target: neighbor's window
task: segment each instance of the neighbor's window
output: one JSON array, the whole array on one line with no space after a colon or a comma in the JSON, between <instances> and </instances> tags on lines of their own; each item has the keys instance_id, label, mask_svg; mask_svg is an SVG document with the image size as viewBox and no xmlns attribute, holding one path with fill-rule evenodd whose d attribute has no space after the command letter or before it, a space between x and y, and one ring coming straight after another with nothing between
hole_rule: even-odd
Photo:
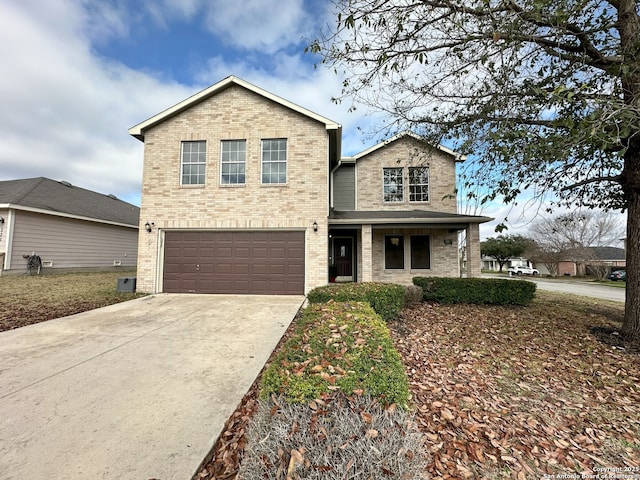
<instances>
[{"instance_id":1,"label":"neighbor's window","mask_svg":"<svg viewBox=\"0 0 640 480\"><path fill-rule=\"evenodd\" d=\"M402 168L383 168L383 197L385 202L403 202L403 175Z\"/></svg>"},{"instance_id":2,"label":"neighbor's window","mask_svg":"<svg viewBox=\"0 0 640 480\"><path fill-rule=\"evenodd\" d=\"M385 269L404 269L404 236L400 235L387 235L385 238Z\"/></svg>"},{"instance_id":3,"label":"neighbor's window","mask_svg":"<svg viewBox=\"0 0 640 480\"><path fill-rule=\"evenodd\" d=\"M184 141L181 146L182 150L181 155L181 185L204 185L205 181L206 149L206 141Z\"/></svg>"},{"instance_id":4,"label":"neighbor's window","mask_svg":"<svg viewBox=\"0 0 640 480\"><path fill-rule=\"evenodd\" d=\"M429 202L429 171L428 167L411 167L409 170L409 184L410 202Z\"/></svg>"},{"instance_id":5,"label":"neighbor's window","mask_svg":"<svg viewBox=\"0 0 640 480\"><path fill-rule=\"evenodd\" d=\"M413 235L410 237L411 255L411 269L430 269L430 237L427 235Z\"/></svg>"},{"instance_id":6,"label":"neighbor's window","mask_svg":"<svg viewBox=\"0 0 640 480\"><path fill-rule=\"evenodd\" d=\"M262 141L262 184L285 184L287 181L287 139L266 139Z\"/></svg>"},{"instance_id":7,"label":"neighbor's window","mask_svg":"<svg viewBox=\"0 0 640 480\"><path fill-rule=\"evenodd\" d=\"M246 140L221 141L221 184L241 185L245 183L246 142Z\"/></svg>"}]
</instances>

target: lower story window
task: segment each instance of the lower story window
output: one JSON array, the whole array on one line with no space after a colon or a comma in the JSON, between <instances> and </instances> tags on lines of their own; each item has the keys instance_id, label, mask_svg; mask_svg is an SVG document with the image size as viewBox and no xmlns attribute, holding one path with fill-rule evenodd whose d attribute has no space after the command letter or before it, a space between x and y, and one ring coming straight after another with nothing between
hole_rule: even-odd
<instances>
[{"instance_id":1,"label":"lower story window","mask_svg":"<svg viewBox=\"0 0 640 480\"><path fill-rule=\"evenodd\" d=\"M404 269L404 236L400 235L385 235L385 269Z\"/></svg>"},{"instance_id":2,"label":"lower story window","mask_svg":"<svg viewBox=\"0 0 640 480\"><path fill-rule=\"evenodd\" d=\"M413 235L410 237L411 251L411 269L430 269L430 237L427 235Z\"/></svg>"}]
</instances>

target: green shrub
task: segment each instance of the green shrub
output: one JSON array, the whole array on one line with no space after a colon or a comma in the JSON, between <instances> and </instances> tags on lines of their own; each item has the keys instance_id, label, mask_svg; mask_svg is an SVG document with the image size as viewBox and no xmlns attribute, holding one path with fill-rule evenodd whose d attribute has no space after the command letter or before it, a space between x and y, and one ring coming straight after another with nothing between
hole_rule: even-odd
<instances>
[{"instance_id":1,"label":"green shrub","mask_svg":"<svg viewBox=\"0 0 640 480\"><path fill-rule=\"evenodd\" d=\"M386 321L396 319L404 306L405 291L404 287L395 284L375 283L360 283L333 284L317 288L308 293L307 298L310 304L325 303L331 300L338 302L367 302L372 306L373 310L377 313Z\"/></svg>"},{"instance_id":2,"label":"green shrub","mask_svg":"<svg viewBox=\"0 0 640 480\"><path fill-rule=\"evenodd\" d=\"M423 288L423 299L447 304L460 303L506 305L529 305L533 299L536 288L535 283L522 280L467 278L421 277L414 277L413 283Z\"/></svg>"},{"instance_id":3,"label":"green shrub","mask_svg":"<svg viewBox=\"0 0 640 480\"><path fill-rule=\"evenodd\" d=\"M330 301L329 303L309 305L302 314L295 331L263 373L260 385L260 398L269 398L272 394L281 395L288 401L294 403L304 403L335 391L348 395L363 394L378 398L383 404L396 404L404 409L409 399L408 383L401 357L394 347L387 326L368 304L362 302L342 303Z\"/></svg>"}]
</instances>

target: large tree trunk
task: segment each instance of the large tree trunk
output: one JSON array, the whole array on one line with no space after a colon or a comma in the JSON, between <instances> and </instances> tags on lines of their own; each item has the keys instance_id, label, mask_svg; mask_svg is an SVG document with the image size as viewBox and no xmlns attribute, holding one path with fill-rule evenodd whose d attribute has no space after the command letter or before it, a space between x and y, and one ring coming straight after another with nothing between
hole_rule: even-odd
<instances>
[{"instance_id":1,"label":"large tree trunk","mask_svg":"<svg viewBox=\"0 0 640 480\"><path fill-rule=\"evenodd\" d=\"M621 175L621 186L625 195L628 216L627 225L626 263L627 276L626 281L626 291L625 312L622 333L627 340L640 346L640 137L640 127L637 123L634 130L628 138L624 158L624 168ZM637 107L640 96L640 20L636 11L637 5L636 0L618 0L618 18L617 27L620 34L620 52L629 68L620 70L624 101L626 105Z\"/></svg>"},{"instance_id":2,"label":"large tree trunk","mask_svg":"<svg viewBox=\"0 0 640 480\"><path fill-rule=\"evenodd\" d=\"M640 139L632 138L625 154L625 167L622 175L621 182L627 203L626 269L626 290L625 313L622 334L627 340L640 346Z\"/></svg>"},{"instance_id":3,"label":"large tree trunk","mask_svg":"<svg viewBox=\"0 0 640 480\"><path fill-rule=\"evenodd\" d=\"M627 194L628 204L627 232L626 249L626 290L625 313L622 331L624 338L636 344L640 344L640 230L640 192L634 189Z\"/></svg>"}]
</instances>

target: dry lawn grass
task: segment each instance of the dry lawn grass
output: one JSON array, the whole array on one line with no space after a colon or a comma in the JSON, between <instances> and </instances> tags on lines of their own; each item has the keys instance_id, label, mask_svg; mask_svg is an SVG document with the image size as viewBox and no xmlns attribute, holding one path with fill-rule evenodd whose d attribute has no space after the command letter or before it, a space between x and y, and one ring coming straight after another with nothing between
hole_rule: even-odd
<instances>
[{"instance_id":1,"label":"dry lawn grass","mask_svg":"<svg viewBox=\"0 0 640 480\"><path fill-rule=\"evenodd\" d=\"M135 271L125 270L124 271L35 275L7 275L0 277L0 331L8 330L31 324L65 316L136 298L140 294L116 292L118 277L135 275Z\"/></svg>"}]
</instances>

